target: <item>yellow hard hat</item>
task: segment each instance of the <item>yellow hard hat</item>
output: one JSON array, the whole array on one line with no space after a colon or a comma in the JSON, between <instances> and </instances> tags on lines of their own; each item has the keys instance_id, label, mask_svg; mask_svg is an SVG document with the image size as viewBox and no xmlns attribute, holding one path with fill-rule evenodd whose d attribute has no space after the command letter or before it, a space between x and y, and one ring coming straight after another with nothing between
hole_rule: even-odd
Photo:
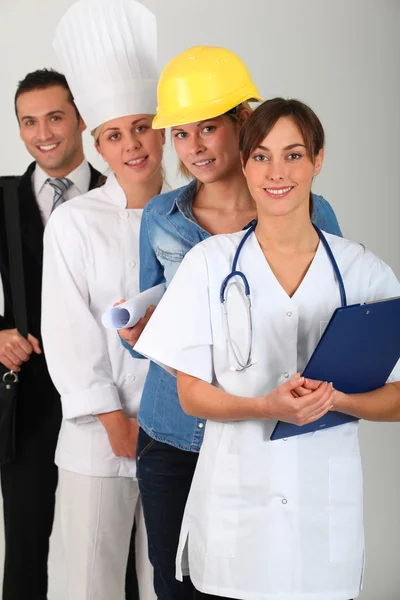
<instances>
[{"instance_id":1,"label":"yellow hard hat","mask_svg":"<svg viewBox=\"0 0 400 600\"><path fill-rule=\"evenodd\" d=\"M156 115L153 121L152 128L157 129L201 121L222 115L245 101L258 101L262 100L245 64L236 54L224 48L205 46L195 46L178 55L169 62L161 74L157 89L158 103Z\"/></svg>"}]
</instances>

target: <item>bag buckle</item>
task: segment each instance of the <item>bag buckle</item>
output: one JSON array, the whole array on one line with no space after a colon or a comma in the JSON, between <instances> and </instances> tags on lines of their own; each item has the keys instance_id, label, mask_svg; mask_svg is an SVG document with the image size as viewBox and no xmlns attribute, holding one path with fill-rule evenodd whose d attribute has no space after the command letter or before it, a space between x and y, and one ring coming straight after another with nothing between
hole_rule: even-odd
<instances>
[{"instance_id":1,"label":"bag buckle","mask_svg":"<svg viewBox=\"0 0 400 600\"><path fill-rule=\"evenodd\" d=\"M18 374L11 370L8 372L4 373L3 377L2 379L4 383L10 383L8 382L14 383L18 383Z\"/></svg>"}]
</instances>

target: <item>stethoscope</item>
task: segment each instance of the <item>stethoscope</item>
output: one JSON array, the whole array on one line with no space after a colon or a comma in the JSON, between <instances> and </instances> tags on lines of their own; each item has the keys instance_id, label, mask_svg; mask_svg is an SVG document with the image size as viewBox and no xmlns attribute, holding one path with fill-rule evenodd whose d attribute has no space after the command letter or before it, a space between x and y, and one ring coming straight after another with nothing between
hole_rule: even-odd
<instances>
[{"instance_id":1,"label":"stethoscope","mask_svg":"<svg viewBox=\"0 0 400 600\"><path fill-rule=\"evenodd\" d=\"M228 342L233 355L238 366L233 369L236 371L242 371L252 366L252 348L253 336L251 307L250 286L244 273L237 269L237 264L244 245L255 229L257 222L256 220L249 228L243 237L238 246L233 260L231 272L226 276L221 285L220 292L220 300L223 310ZM229 284L234 277L239 277L242 281L247 302L249 333L249 350L247 360L244 362L237 352L231 338L229 324L226 293ZM342 277L337 263L326 238L321 230L313 223L313 225L323 245L332 265L338 283L340 294L342 307L347 306L347 302L345 289Z\"/></svg>"}]
</instances>

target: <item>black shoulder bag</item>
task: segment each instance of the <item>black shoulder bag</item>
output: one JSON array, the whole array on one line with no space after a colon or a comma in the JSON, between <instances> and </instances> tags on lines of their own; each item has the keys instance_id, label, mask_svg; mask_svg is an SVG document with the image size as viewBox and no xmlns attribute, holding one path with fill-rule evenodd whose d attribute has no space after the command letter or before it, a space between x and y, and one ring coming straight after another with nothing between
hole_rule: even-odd
<instances>
[{"instance_id":1,"label":"black shoulder bag","mask_svg":"<svg viewBox=\"0 0 400 600\"><path fill-rule=\"evenodd\" d=\"M9 259L10 280L15 324L19 333L26 338L28 337L28 330L25 289L23 267L21 236L19 214L19 206L18 191L19 177L0 177L0 185L3 189L4 207ZM0 363L0 464L10 463L15 457L16 449L16 414L17 406L18 374L8 369Z\"/></svg>"}]
</instances>

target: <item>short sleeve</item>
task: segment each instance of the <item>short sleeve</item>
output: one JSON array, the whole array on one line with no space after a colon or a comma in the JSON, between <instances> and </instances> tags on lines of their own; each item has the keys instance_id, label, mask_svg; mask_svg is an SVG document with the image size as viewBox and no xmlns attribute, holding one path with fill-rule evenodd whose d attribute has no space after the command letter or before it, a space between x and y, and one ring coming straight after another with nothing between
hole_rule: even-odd
<instances>
[{"instance_id":1,"label":"short sleeve","mask_svg":"<svg viewBox=\"0 0 400 600\"><path fill-rule=\"evenodd\" d=\"M372 269L370 284L368 292L369 297L369 301L381 300L391 298L400 297L400 283L392 270L389 266L379 259L376 259ZM394 368L387 381L387 383L391 383L400 381L400 359Z\"/></svg>"},{"instance_id":2,"label":"short sleeve","mask_svg":"<svg viewBox=\"0 0 400 600\"><path fill-rule=\"evenodd\" d=\"M174 374L180 371L211 383L213 379L212 332L209 299L209 284L207 262L201 244L191 250L185 257L136 345L134 349Z\"/></svg>"}]
</instances>

